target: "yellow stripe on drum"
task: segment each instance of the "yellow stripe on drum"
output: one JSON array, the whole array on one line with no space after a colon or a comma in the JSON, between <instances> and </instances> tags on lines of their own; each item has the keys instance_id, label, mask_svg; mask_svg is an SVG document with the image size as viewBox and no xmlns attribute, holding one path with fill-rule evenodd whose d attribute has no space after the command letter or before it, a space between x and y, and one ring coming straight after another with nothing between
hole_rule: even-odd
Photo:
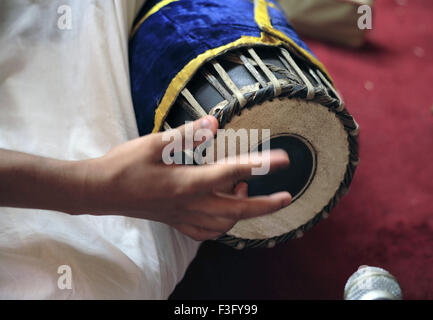
<instances>
[{"instance_id":1,"label":"yellow stripe on drum","mask_svg":"<svg viewBox=\"0 0 433 320\"><path fill-rule=\"evenodd\" d=\"M135 26L131 32L130 37L131 38L132 38L144 21L152 15L158 12L159 10L173 2L176 2L180 0L163 0L159 2L150 9Z\"/></svg>"},{"instance_id":2,"label":"yellow stripe on drum","mask_svg":"<svg viewBox=\"0 0 433 320\"><path fill-rule=\"evenodd\" d=\"M255 14L255 19L260 28L265 25L267 26L271 26L271 20L268 11L267 6L268 8L268 2L265 0L254 0Z\"/></svg>"}]
</instances>

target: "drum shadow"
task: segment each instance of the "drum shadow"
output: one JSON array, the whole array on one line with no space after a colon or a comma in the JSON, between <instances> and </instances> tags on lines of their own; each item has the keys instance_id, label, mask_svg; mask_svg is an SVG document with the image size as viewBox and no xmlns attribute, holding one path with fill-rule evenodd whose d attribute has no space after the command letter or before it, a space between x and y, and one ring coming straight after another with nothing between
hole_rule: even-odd
<instances>
[{"instance_id":1,"label":"drum shadow","mask_svg":"<svg viewBox=\"0 0 433 320\"><path fill-rule=\"evenodd\" d=\"M346 51L358 54L370 56L379 56L381 57L386 56L386 58L389 58L389 56L393 51L389 48L380 43L372 41L373 40L367 40L361 47L357 48L346 48L345 47Z\"/></svg>"},{"instance_id":2,"label":"drum shadow","mask_svg":"<svg viewBox=\"0 0 433 320\"><path fill-rule=\"evenodd\" d=\"M367 39L364 44L358 47L350 47L339 44L324 43L315 39L307 39L308 46L311 46L314 51L320 51L319 47L324 51L328 51L331 49L339 51L342 53L347 54L354 56L364 56L368 57L375 56L381 59L388 59L395 51L391 49L391 47L387 46L383 43L377 42L371 39ZM318 54L320 59L320 52Z\"/></svg>"},{"instance_id":3,"label":"drum shadow","mask_svg":"<svg viewBox=\"0 0 433 320\"><path fill-rule=\"evenodd\" d=\"M320 283L321 279L311 269L316 266L305 267L305 262L296 260L305 248L303 240L307 239L294 240L278 245L272 249L263 248L238 250L232 248L217 242L209 241L202 245L196 257L188 269L184 278L178 285L175 290L169 298L171 300L230 300L234 299L241 300L261 300L312 299L311 283ZM322 299L329 296L326 286L318 286L317 291L313 293L313 298ZM310 237L310 241L314 241L314 237Z\"/></svg>"}]
</instances>

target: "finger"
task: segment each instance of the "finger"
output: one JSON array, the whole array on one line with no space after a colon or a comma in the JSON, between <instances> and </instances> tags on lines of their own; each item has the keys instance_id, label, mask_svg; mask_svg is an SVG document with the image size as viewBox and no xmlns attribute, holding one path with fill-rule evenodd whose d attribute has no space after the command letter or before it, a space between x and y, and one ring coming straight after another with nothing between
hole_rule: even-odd
<instances>
[{"instance_id":1,"label":"finger","mask_svg":"<svg viewBox=\"0 0 433 320\"><path fill-rule=\"evenodd\" d=\"M225 184L219 185L214 188L213 189L214 192L217 192L229 194L234 194L235 186L236 188L236 183L234 183L229 181ZM206 193L210 192L208 191L210 190L206 189Z\"/></svg>"},{"instance_id":2,"label":"finger","mask_svg":"<svg viewBox=\"0 0 433 320\"><path fill-rule=\"evenodd\" d=\"M239 198L247 198L248 196L248 184L245 182L241 182L235 187L234 191L234 195Z\"/></svg>"},{"instance_id":3,"label":"finger","mask_svg":"<svg viewBox=\"0 0 433 320\"><path fill-rule=\"evenodd\" d=\"M211 116L207 116L190 123L186 124L182 126L166 131L154 136L159 146L159 150L161 151L172 142L179 143L179 149L183 150L185 148L191 149L199 145L205 141L211 138L215 135L219 125L218 121L215 117Z\"/></svg>"},{"instance_id":4,"label":"finger","mask_svg":"<svg viewBox=\"0 0 433 320\"><path fill-rule=\"evenodd\" d=\"M280 192L267 196L261 196L246 198L241 198L224 194L217 194L205 198L207 214L226 217L237 221L243 219L248 219L273 213L288 206L291 202L292 198L289 192Z\"/></svg>"},{"instance_id":5,"label":"finger","mask_svg":"<svg viewBox=\"0 0 433 320\"><path fill-rule=\"evenodd\" d=\"M236 216L239 220L252 218L269 214L273 213L290 205L292 198L291 194L287 192L280 192L267 196L260 196L248 198L239 199L236 204L232 204L238 209L234 212Z\"/></svg>"},{"instance_id":6,"label":"finger","mask_svg":"<svg viewBox=\"0 0 433 320\"><path fill-rule=\"evenodd\" d=\"M193 226L185 224L180 224L174 226L175 229L195 240L198 241L214 240L218 238L221 234L222 233L216 232L211 232L207 230Z\"/></svg>"},{"instance_id":7,"label":"finger","mask_svg":"<svg viewBox=\"0 0 433 320\"><path fill-rule=\"evenodd\" d=\"M258 153L237 157L236 159L224 164L219 163L211 165L206 165L194 167L185 167L184 169L190 178L191 183L195 185L197 192L208 190L220 190L221 187L230 184L235 184L240 181L247 180L252 177L254 172L253 169L261 166L268 169L268 173L283 168L287 167L290 163L287 153L282 150L272 150L265 155ZM268 163L257 164L264 161Z\"/></svg>"},{"instance_id":8,"label":"finger","mask_svg":"<svg viewBox=\"0 0 433 320\"><path fill-rule=\"evenodd\" d=\"M217 187L213 189L214 192L221 193L230 194L234 195L238 197L247 197L248 195L248 186L246 182L242 182L238 183L229 182L225 185L222 185Z\"/></svg>"},{"instance_id":9,"label":"finger","mask_svg":"<svg viewBox=\"0 0 433 320\"><path fill-rule=\"evenodd\" d=\"M197 227L201 229L204 229L211 232L219 232L220 234L224 233L228 231L233 227L237 220L228 217L217 215L212 213L208 214L207 205L205 202L200 205L202 206L201 211L197 211L197 213L189 215L182 223L192 225Z\"/></svg>"}]
</instances>

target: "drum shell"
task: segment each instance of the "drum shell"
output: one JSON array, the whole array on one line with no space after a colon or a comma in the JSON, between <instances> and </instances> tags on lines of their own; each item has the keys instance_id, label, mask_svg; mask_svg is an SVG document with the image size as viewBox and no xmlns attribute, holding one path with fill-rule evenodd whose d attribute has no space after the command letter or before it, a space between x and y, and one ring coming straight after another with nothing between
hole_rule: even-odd
<instances>
[{"instance_id":1,"label":"drum shell","mask_svg":"<svg viewBox=\"0 0 433 320\"><path fill-rule=\"evenodd\" d=\"M278 64L280 60L266 53L280 47L288 50L308 81L315 86L320 86L318 80L308 74L309 68L322 74L328 94L333 99L332 103L321 103L321 107L325 107L335 114L347 134L348 151L347 162L347 169L341 179L341 184L335 194L313 218L294 229L268 238L243 238L229 233L219 240L238 248L246 247L267 246L299 236L329 214L338 201L347 191L358 163L357 124L344 107L340 98L334 89L330 77L308 48L299 38L287 22L275 1L269 1L268 14L272 27L262 25L257 16L258 9L249 1L193 1L183 0L178 2L164 1L167 5L149 15L153 8L148 11L144 10L137 19L137 23L130 42L130 60L132 96L140 135L161 130L165 121L171 128L181 124L186 120L194 120L196 116L183 113L183 119L180 115L179 97L183 89L189 87L203 106L205 113L211 113L215 103L223 101L223 97L214 91L209 84L200 80L200 72L208 63L221 58L227 53L254 48L265 62ZM250 75L241 68L221 62L239 87L254 83ZM304 88L297 93L285 92L278 97L270 95L261 101L252 101L248 108L252 108L271 99L295 99L306 100L308 93ZM229 126L233 116L221 111L218 115L221 127ZM274 74L279 80L283 79L280 75ZM205 29L213 31L206 34ZM141 24L142 17L147 17ZM210 15L209 6L213 8Z\"/></svg>"}]
</instances>

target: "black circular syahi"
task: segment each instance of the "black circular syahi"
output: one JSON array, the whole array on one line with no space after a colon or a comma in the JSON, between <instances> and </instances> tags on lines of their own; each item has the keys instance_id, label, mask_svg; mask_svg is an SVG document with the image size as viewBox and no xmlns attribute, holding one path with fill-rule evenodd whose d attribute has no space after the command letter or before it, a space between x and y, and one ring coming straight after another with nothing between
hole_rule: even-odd
<instances>
[{"instance_id":1,"label":"black circular syahi","mask_svg":"<svg viewBox=\"0 0 433 320\"><path fill-rule=\"evenodd\" d=\"M304 139L295 135L285 135L276 137L270 139L270 149L282 149L287 152L290 160L290 167L262 176L257 176L247 181L248 185L248 196L269 195L276 192L286 191L290 193L295 200L301 196L311 182L315 173L315 169L316 158L314 150L310 143ZM258 146L258 151L262 151L262 144Z\"/></svg>"}]
</instances>

